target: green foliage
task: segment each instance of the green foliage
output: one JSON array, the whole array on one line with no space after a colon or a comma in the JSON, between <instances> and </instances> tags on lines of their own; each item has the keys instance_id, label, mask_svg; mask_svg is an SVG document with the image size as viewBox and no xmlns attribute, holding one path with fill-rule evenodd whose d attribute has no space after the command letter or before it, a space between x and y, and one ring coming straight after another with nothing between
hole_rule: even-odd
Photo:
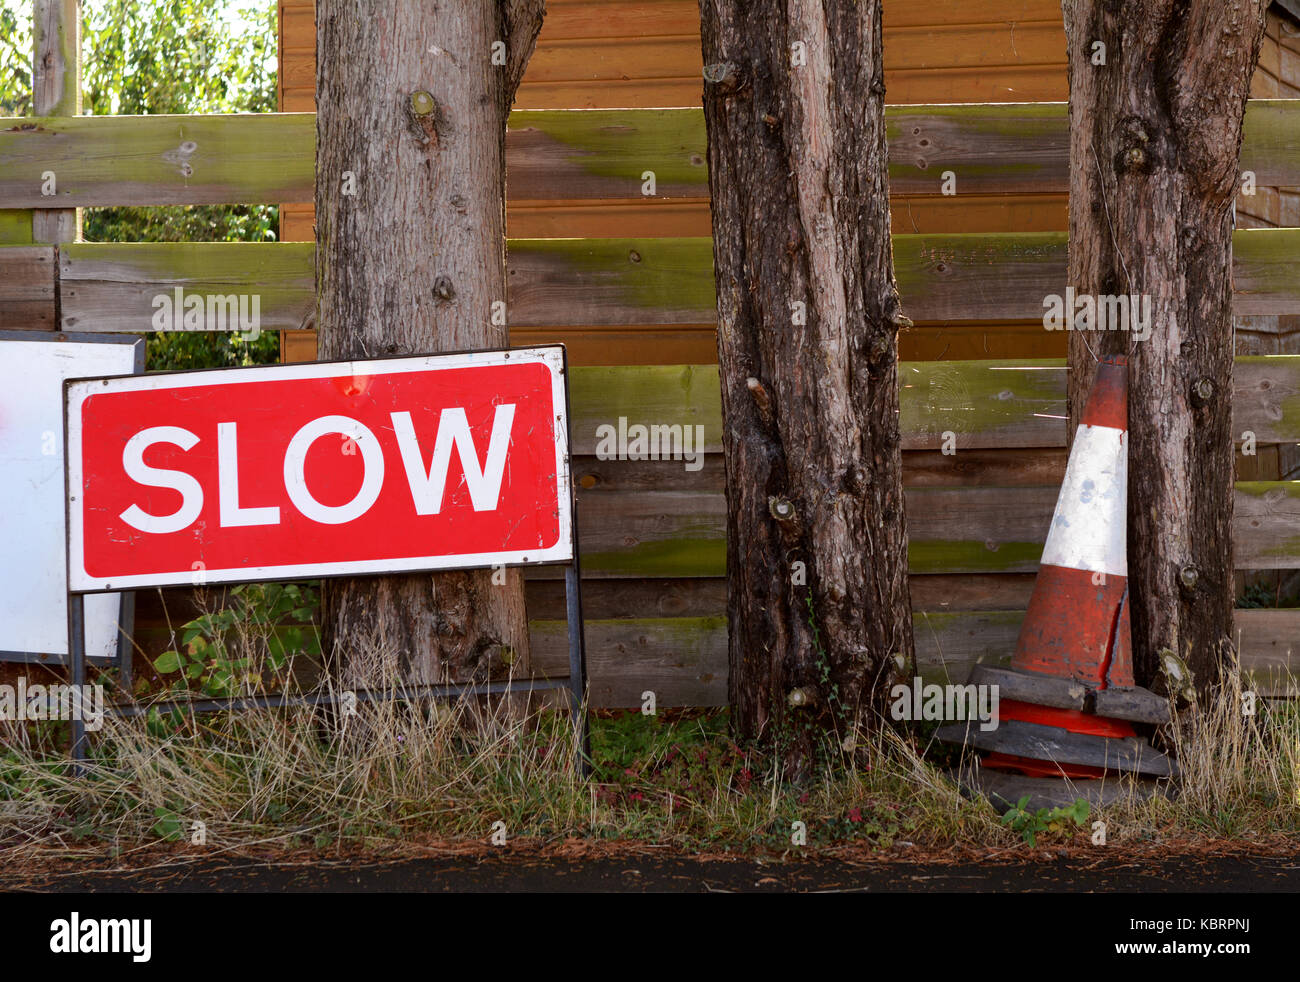
<instances>
[{"instance_id":1,"label":"green foliage","mask_svg":"<svg viewBox=\"0 0 1300 982\"><path fill-rule=\"evenodd\" d=\"M32 81L31 66L33 50L31 27L31 3L20 4L15 0L3 0L0 4L0 116L26 116L32 112Z\"/></svg>"},{"instance_id":2,"label":"green foliage","mask_svg":"<svg viewBox=\"0 0 1300 982\"><path fill-rule=\"evenodd\" d=\"M96 114L264 112L276 109L276 9L273 0L238 6L228 0L169 0L152 4L139 0L94 0L84 5L83 48L83 97L86 108ZM86 209L83 236L89 241L274 241L279 209L269 204ZM266 331L250 342L237 334L161 332L149 336L146 361L150 370L174 370L270 363L278 359L278 334Z\"/></svg>"},{"instance_id":3,"label":"green foliage","mask_svg":"<svg viewBox=\"0 0 1300 982\"><path fill-rule=\"evenodd\" d=\"M1035 812L1027 811L1029 796L1023 796L1016 805L1002 816L1002 823L1021 836L1031 846L1035 846L1038 835L1046 833L1053 834L1068 830L1072 826L1083 826L1090 814L1090 805L1086 799L1080 798L1067 808L1039 809Z\"/></svg>"},{"instance_id":4,"label":"green foliage","mask_svg":"<svg viewBox=\"0 0 1300 982\"><path fill-rule=\"evenodd\" d=\"M122 115L265 112L276 110L277 52L276 3L272 0L82 0L82 111L96 115ZM83 239L101 242L163 242L274 241L279 218L276 205L223 205L93 208L83 209ZM264 332L251 342L233 334L173 332L149 334L146 363L151 370L176 370L269 363L278 360L278 333ZM32 7L29 0L0 0L0 115L31 114Z\"/></svg>"},{"instance_id":5,"label":"green foliage","mask_svg":"<svg viewBox=\"0 0 1300 982\"><path fill-rule=\"evenodd\" d=\"M151 831L158 837L166 841L179 841L182 837L184 818L171 809L162 807L153 809L154 816L157 820L152 827Z\"/></svg>"},{"instance_id":6,"label":"green foliage","mask_svg":"<svg viewBox=\"0 0 1300 982\"><path fill-rule=\"evenodd\" d=\"M273 0L238 5L226 0L83 0L83 104L96 115L130 115L173 112L264 112L276 109L276 6Z\"/></svg>"},{"instance_id":7,"label":"green foliage","mask_svg":"<svg viewBox=\"0 0 1300 982\"><path fill-rule=\"evenodd\" d=\"M849 808L841 815L810 832L815 840L821 840L829 843L859 840L883 849L892 847L901 833L914 834L918 828L917 817L905 811L899 804L888 801L870 799ZM785 835L785 829L778 829L781 835Z\"/></svg>"},{"instance_id":8,"label":"green foliage","mask_svg":"<svg viewBox=\"0 0 1300 982\"><path fill-rule=\"evenodd\" d=\"M241 692L261 690L269 680L279 679L294 654L319 655L319 637L311 625L317 601L316 591L306 585L268 583L239 585L230 591L230 604L206 613L182 626L179 646L160 655L153 664L159 675L180 674L171 687L178 692L187 692L192 684L206 695L225 698ZM165 726L165 716L149 722Z\"/></svg>"},{"instance_id":9,"label":"green foliage","mask_svg":"<svg viewBox=\"0 0 1300 982\"><path fill-rule=\"evenodd\" d=\"M1268 575L1275 581L1271 585L1265 582L1251 582L1246 584L1243 594L1237 599L1236 607L1248 609L1265 609L1288 608L1300 606L1300 593L1295 592L1291 578L1287 574L1292 571L1275 571Z\"/></svg>"},{"instance_id":10,"label":"green foliage","mask_svg":"<svg viewBox=\"0 0 1300 982\"><path fill-rule=\"evenodd\" d=\"M674 772L674 778L685 778L688 785L692 775L702 776L706 770L711 780L720 776L732 764L746 757L729 739L726 714L709 714L674 722L658 715L644 715L639 712L622 712L601 720L591 731L591 747L594 772L599 780L625 786L636 784L638 775L652 773L662 778L665 767ZM662 787L665 781L655 781Z\"/></svg>"},{"instance_id":11,"label":"green foliage","mask_svg":"<svg viewBox=\"0 0 1300 982\"><path fill-rule=\"evenodd\" d=\"M187 370L214 367L231 367L275 363L278 359L279 345L277 332L264 331L251 341L237 332L154 332L147 337L147 364L150 370Z\"/></svg>"}]
</instances>

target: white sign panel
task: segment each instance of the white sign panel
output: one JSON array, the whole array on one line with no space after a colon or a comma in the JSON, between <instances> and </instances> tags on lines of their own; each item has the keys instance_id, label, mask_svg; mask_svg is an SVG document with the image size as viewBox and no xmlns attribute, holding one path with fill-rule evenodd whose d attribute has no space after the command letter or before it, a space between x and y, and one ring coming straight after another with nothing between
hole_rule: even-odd
<instances>
[{"instance_id":1,"label":"white sign panel","mask_svg":"<svg viewBox=\"0 0 1300 982\"><path fill-rule=\"evenodd\" d=\"M45 332L0 332L0 532L0 657L41 654L65 657L68 647L66 568L66 531L63 440L63 383L67 378L132 375L143 368L143 340L119 336L57 335ZM91 659L116 658L122 595L106 594L86 598L86 655Z\"/></svg>"}]
</instances>

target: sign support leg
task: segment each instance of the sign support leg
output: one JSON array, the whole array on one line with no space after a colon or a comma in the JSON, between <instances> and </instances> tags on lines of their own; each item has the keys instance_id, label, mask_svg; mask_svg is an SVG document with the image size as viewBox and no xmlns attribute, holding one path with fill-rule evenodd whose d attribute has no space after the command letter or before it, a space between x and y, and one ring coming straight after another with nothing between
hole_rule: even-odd
<instances>
[{"instance_id":1,"label":"sign support leg","mask_svg":"<svg viewBox=\"0 0 1300 982\"><path fill-rule=\"evenodd\" d=\"M73 687L73 699L80 703L86 680L84 596L69 593L68 602L70 682ZM72 745L71 752L74 776L81 776L85 772L84 762L86 758L86 734L84 718L82 712L74 712L72 722Z\"/></svg>"},{"instance_id":2,"label":"sign support leg","mask_svg":"<svg viewBox=\"0 0 1300 982\"><path fill-rule=\"evenodd\" d=\"M575 542L574 559L565 569L567 629L569 648L569 684L570 704L579 743L581 773L585 776L589 773L590 748L587 715L585 701L587 680L585 654L585 642L581 603L580 568Z\"/></svg>"}]
</instances>

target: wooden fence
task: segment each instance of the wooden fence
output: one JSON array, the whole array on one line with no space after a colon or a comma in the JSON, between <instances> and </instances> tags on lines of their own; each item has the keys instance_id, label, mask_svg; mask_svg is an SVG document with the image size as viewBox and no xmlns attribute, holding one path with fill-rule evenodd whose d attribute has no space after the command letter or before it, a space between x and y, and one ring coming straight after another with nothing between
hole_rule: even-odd
<instances>
[{"instance_id":1,"label":"wooden fence","mask_svg":"<svg viewBox=\"0 0 1300 982\"><path fill-rule=\"evenodd\" d=\"M663 705L717 705L726 694L725 555L718 377L713 365L587 365L573 371L574 421L593 701L604 706L636 705L649 688ZM918 661L926 676L963 678L972 661L1005 659L1014 643L1065 464L1064 368L1060 360L903 362L902 423ZM309 112L250 116L0 119L0 206L10 209L311 200L314 120ZM0 328L150 331L154 297L173 291L260 294L263 327L286 329L285 350L293 360L312 355L312 244L101 244L0 246ZM509 244L510 320L516 343L562 340L599 362L635 327L639 346L663 345L683 327L710 337L714 311L710 240L702 235L629 239L513 239ZM660 208L706 195L702 114L693 109L514 113L507 145L512 201L623 199L639 196L643 170L656 170ZM956 170L960 189L1001 194L1063 193L1068 178L1065 106L1041 105L894 107L889 113L891 183L896 191L937 197L943 170ZM1053 232L894 236L896 263L905 309L913 319L962 323L1040 318L1042 296L1065 290L1065 235ZM1238 484L1234 533L1237 567L1244 570L1300 568L1300 482L1257 481ZM1235 310L1244 316L1300 313L1300 229L1250 229L1235 233ZM1237 359L1233 432L1252 431L1258 444L1300 442L1300 356ZM1300 186L1300 101L1262 101L1249 106L1243 162L1262 185ZM1300 649L1300 610L1240 610L1237 623L1244 660L1263 694L1292 695L1292 649ZM707 457L697 471L678 461L599 460L595 455L598 425L628 423L703 425ZM540 570L528 582L536 661L542 671L563 672L561 585ZM44 170L59 174L56 199L39 194ZM142 646L156 651L160 625L143 624ZM955 455L938 449L946 430L958 435Z\"/></svg>"}]
</instances>

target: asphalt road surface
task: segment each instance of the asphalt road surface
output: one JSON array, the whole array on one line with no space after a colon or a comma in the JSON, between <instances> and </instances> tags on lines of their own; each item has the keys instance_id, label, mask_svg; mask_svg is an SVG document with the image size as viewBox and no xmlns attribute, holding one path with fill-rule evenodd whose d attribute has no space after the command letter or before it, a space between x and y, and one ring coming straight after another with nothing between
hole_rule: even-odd
<instances>
[{"instance_id":1,"label":"asphalt road surface","mask_svg":"<svg viewBox=\"0 0 1300 982\"><path fill-rule=\"evenodd\" d=\"M711 859L649 855L572 859L507 853L500 856L454 856L374 862L351 860L280 863L241 859L185 861L136 870L80 872L69 866L15 876L13 869L0 873L0 889L54 893L191 892L214 893L273 892L898 892L1138 892L1143 893L1300 892L1300 857L1194 856L1127 858L1064 858L1034 862L936 863L875 862L855 863L821 859L782 861Z\"/></svg>"}]
</instances>

